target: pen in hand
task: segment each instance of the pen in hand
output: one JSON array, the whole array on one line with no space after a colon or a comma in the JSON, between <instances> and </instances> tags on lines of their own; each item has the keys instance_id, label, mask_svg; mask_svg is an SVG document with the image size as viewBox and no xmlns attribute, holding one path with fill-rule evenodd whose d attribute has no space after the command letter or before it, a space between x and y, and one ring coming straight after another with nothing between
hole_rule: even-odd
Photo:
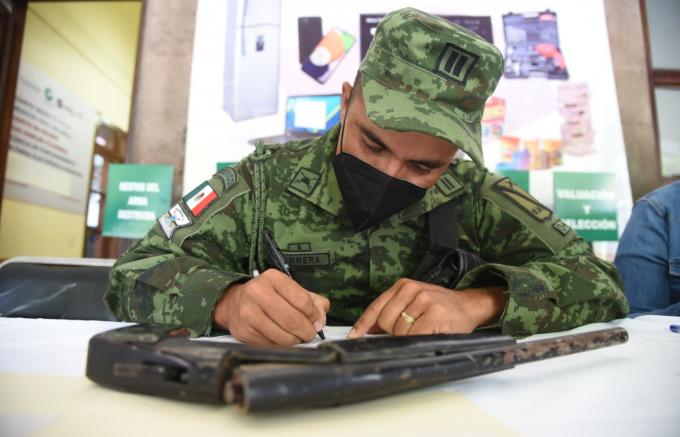
<instances>
[{"instance_id":1,"label":"pen in hand","mask_svg":"<svg viewBox=\"0 0 680 437\"><path fill-rule=\"evenodd\" d=\"M274 265L277 270L283 272L287 275L292 279L292 276L290 272L289 267L279 248L277 244L269 232L270 231L265 230L263 234L265 248L270 259ZM326 338L323 330L319 330L317 333L319 337L323 340L327 339Z\"/></svg>"}]
</instances>

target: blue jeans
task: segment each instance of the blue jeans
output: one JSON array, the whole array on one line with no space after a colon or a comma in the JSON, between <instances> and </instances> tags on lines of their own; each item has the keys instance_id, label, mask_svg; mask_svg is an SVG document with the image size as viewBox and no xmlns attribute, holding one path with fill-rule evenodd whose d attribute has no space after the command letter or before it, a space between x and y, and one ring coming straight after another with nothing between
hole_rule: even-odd
<instances>
[{"instance_id":1,"label":"blue jeans","mask_svg":"<svg viewBox=\"0 0 680 437\"><path fill-rule=\"evenodd\" d=\"M680 316L680 180L654 191L636 201L632 214L619 243L615 263L622 276L626 295L629 301L631 317L646 314Z\"/></svg>"}]
</instances>

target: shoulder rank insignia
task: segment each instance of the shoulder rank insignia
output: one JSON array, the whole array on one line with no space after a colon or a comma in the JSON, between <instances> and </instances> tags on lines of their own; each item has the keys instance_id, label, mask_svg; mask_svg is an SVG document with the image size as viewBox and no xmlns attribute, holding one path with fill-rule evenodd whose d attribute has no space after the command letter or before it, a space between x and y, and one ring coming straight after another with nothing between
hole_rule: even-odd
<instances>
[{"instance_id":1,"label":"shoulder rank insignia","mask_svg":"<svg viewBox=\"0 0 680 437\"><path fill-rule=\"evenodd\" d=\"M560 234L564 235L568 234L571 230L571 227L569 226L561 220L558 220L553 226L553 228L559 232Z\"/></svg>"},{"instance_id":2,"label":"shoulder rank insignia","mask_svg":"<svg viewBox=\"0 0 680 437\"><path fill-rule=\"evenodd\" d=\"M531 217L540 222L546 221L552 218L553 212L519 187L513 183L509 178L504 178L493 184L492 189L529 214Z\"/></svg>"},{"instance_id":3,"label":"shoulder rank insignia","mask_svg":"<svg viewBox=\"0 0 680 437\"><path fill-rule=\"evenodd\" d=\"M217 194L213 189L211 185L207 182L204 182L195 189L182 198L194 217L198 217L205 209L217 199Z\"/></svg>"},{"instance_id":4,"label":"shoulder rank insignia","mask_svg":"<svg viewBox=\"0 0 680 437\"><path fill-rule=\"evenodd\" d=\"M231 167L225 167L215 174L223 181L223 191L226 192L230 190L238 182L238 178L237 173L235 169Z\"/></svg>"},{"instance_id":5,"label":"shoulder rank insignia","mask_svg":"<svg viewBox=\"0 0 680 437\"><path fill-rule=\"evenodd\" d=\"M463 187L463 185L458 181L456 177L452 175L448 170L437 182L435 186L443 195L448 197Z\"/></svg>"},{"instance_id":6,"label":"shoulder rank insignia","mask_svg":"<svg viewBox=\"0 0 680 437\"><path fill-rule=\"evenodd\" d=\"M182 207L179 203L171 207L170 210L165 213L158 218L158 222L163 230L167 238L170 239L176 229L190 225L192 222L190 218L186 214Z\"/></svg>"}]
</instances>

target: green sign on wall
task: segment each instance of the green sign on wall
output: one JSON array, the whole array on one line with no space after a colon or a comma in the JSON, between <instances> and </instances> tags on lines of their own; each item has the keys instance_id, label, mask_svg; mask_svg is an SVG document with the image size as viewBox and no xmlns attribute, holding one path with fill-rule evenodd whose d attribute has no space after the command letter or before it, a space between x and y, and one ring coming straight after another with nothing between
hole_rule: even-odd
<instances>
[{"instance_id":1,"label":"green sign on wall","mask_svg":"<svg viewBox=\"0 0 680 437\"><path fill-rule=\"evenodd\" d=\"M616 175L607 173L576 173L554 172L554 188L555 210L564 222L573 228L580 236L589 241L616 241L618 237L617 226L616 187Z\"/></svg>"},{"instance_id":2,"label":"green sign on wall","mask_svg":"<svg viewBox=\"0 0 680 437\"><path fill-rule=\"evenodd\" d=\"M136 239L143 237L155 222L157 217L170 208L173 173L173 165L110 164L109 168L103 227L103 235L107 236Z\"/></svg>"},{"instance_id":3,"label":"green sign on wall","mask_svg":"<svg viewBox=\"0 0 680 437\"><path fill-rule=\"evenodd\" d=\"M234 167L239 162L217 162L216 168L217 166L217 171L219 171L224 168L229 167Z\"/></svg>"}]
</instances>

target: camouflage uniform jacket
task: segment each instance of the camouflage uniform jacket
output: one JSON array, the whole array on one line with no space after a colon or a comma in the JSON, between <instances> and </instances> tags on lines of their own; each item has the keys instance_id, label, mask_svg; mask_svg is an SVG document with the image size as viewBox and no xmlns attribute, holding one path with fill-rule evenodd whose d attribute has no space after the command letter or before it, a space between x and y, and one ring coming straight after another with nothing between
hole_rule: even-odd
<instances>
[{"instance_id":1,"label":"camouflage uniform jacket","mask_svg":"<svg viewBox=\"0 0 680 437\"><path fill-rule=\"evenodd\" d=\"M338 126L321 138L262 148L235 167L218 172L208 181L219 197L196 217L191 214L184 198L180 203L190 220L168 236L158 224L119 259L112 270L105 300L121 320L186 325L198 336L211 333L214 306L229 285L248 279L256 266L260 271L271 266L264 263L260 245L262 229L269 229L292 267L294 278L304 287L330 298L329 324L352 324L369 303L401 277L409 277L429 247L426 213L444 202L456 201L461 248L478 253L489 263L469 272L459 285L460 289L503 283L508 287L508 303L498 324L504 333L517 336L571 328L583 324L626 316L628 309L618 273L612 265L593 256L587 244L549 210L509 182L467 161L456 161L424 198L372 229L354 234L330 163L336 151Z\"/></svg>"}]
</instances>

